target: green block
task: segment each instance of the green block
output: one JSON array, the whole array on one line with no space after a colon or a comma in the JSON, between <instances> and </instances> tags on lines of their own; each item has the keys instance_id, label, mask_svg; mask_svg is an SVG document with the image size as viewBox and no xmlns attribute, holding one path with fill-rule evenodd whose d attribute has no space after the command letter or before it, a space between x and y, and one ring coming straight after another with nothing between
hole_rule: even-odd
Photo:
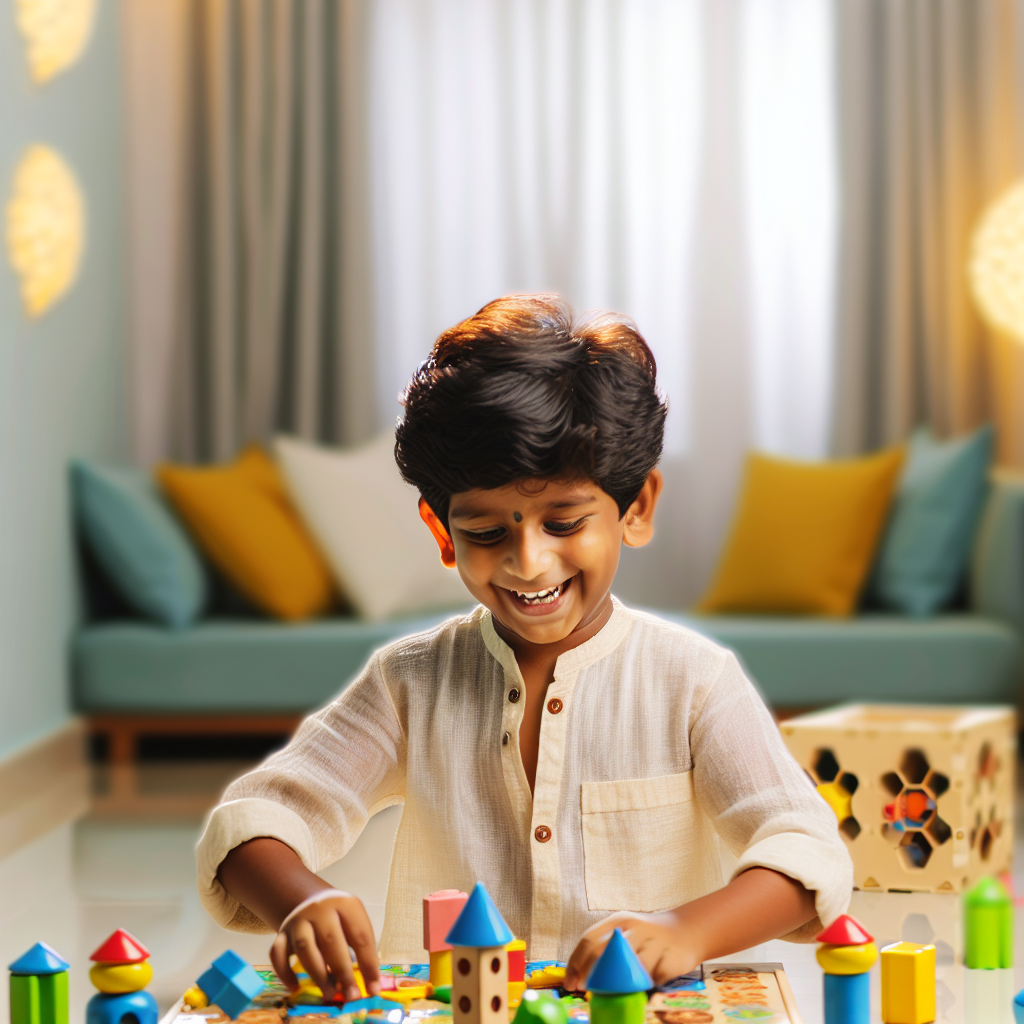
<instances>
[{"instance_id":1,"label":"green block","mask_svg":"<svg viewBox=\"0 0 1024 1024\"><path fill-rule=\"evenodd\" d=\"M1013 967L1013 904L1002 885L993 878L987 877L978 882L964 897L965 966L971 969L997 969Z\"/></svg>"},{"instance_id":2,"label":"green block","mask_svg":"<svg viewBox=\"0 0 1024 1024\"><path fill-rule=\"evenodd\" d=\"M606 995L591 993L590 1014L591 1024L644 1024L648 999L645 991L620 995Z\"/></svg>"},{"instance_id":3,"label":"green block","mask_svg":"<svg viewBox=\"0 0 1024 1024\"><path fill-rule=\"evenodd\" d=\"M69 1024L68 974L66 971L50 975L10 975L10 1024Z\"/></svg>"},{"instance_id":4,"label":"green block","mask_svg":"<svg viewBox=\"0 0 1024 1024\"><path fill-rule=\"evenodd\" d=\"M567 1013L560 1001L548 991L531 990L527 989L523 994L520 1004L513 1019L513 1024L567 1024Z\"/></svg>"}]
</instances>

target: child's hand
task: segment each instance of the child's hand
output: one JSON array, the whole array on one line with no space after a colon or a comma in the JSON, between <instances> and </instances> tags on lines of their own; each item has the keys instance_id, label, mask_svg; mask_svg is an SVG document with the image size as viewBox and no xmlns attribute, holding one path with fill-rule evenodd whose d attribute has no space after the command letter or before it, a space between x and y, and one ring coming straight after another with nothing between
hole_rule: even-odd
<instances>
[{"instance_id":1,"label":"child's hand","mask_svg":"<svg viewBox=\"0 0 1024 1024\"><path fill-rule=\"evenodd\" d=\"M363 904L356 896L336 890L324 890L299 904L285 918L271 948L271 961L277 975L293 992L299 983L289 962L290 954L295 953L313 981L328 1000L333 999L336 991L344 994L347 1001L359 999L361 994L354 978L349 948L354 949L368 995L380 995L379 967L373 929Z\"/></svg>"},{"instance_id":2,"label":"child's hand","mask_svg":"<svg viewBox=\"0 0 1024 1024\"><path fill-rule=\"evenodd\" d=\"M567 990L583 990L590 972L616 927L621 929L643 965L651 975L656 985L693 970L703 959L692 929L671 912L658 914L616 913L593 926L584 933L568 961L564 985Z\"/></svg>"}]
</instances>

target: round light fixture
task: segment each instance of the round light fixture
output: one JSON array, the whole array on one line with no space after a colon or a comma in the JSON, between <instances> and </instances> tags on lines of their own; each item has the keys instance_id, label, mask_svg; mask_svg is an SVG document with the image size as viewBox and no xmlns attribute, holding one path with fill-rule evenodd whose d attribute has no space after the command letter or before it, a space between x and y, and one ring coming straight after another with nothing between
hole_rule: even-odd
<instances>
[{"instance_id":1,"label":"round light fixture","mask_svg":"<svg viewBox=\"0 0 1024 1024\"><path fill-rule=\"evenodd\" d=\"M77 275L84 243L85 207L83 196L71 169L54 149L41 145L33 145L26 150L15 168L12 190L6 211L6 241L9 260L20 281L22 301L27 314L32 317L40 316L71 287Z\"/></svg>"},{"instance_id":2,"label":"round light fixture","mask_svg":"<svg viewBox=\"0 0 1024 1024\"><path fill-rule=\"evenodd\" d=\"M1020 181L996 198L984 212L973 235L969 265L969 276L974 298L986 323L994 329L1024 344L1024 181Z\"/></svg>"}]
</instances>

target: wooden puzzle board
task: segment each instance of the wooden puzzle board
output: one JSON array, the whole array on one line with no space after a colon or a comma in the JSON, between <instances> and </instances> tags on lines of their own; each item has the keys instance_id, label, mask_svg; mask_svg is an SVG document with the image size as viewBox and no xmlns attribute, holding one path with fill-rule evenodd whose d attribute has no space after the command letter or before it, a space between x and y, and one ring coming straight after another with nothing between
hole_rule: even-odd
<instances>
[{"instance_id":1,"label":"wooden puzzle board","mask_svg":"<svg viewBox=\"0 0 1024 1024\"><path fill-rule=\"evenodd\" d=\"M739 1024L746 1021L762 1024L803 1024L782 964L712 963L673 985L671 991L657 991L648 1002L646 1024ZM286 991L269 966L257 966L257 970L267 983L267 990L255 1001L257 1005L239 1015L239 1024L349 1024L357 1024L359 1017L343 1015L337 1006L304 1005L291 1007L284 1004ZM392 1024L451 1024L450 1006L431 1000L416 1000L408 1005L404 1019ZM187 1009L180 1000L162 1019L161 1024L229 1024L230 1019L215 1006L199 1010ZM567 1007L570 1024L589 1024L589 1006L581 1002ZM371 1015L367 1019L370 1024L385 1021L383 1017Z\"/></svg>"}]
</instances>

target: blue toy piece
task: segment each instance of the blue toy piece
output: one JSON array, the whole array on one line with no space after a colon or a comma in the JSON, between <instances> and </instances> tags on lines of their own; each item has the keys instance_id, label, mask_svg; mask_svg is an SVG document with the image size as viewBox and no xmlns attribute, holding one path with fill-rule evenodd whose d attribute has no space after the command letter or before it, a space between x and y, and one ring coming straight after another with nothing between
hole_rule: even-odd
<instances>
[{"instance_id":1,"label":"blue toy piece","mask_svg":"<svg viewBox=\"0 0 1024 1024\"><path fill-rule=\"evenodd\" d=\"M515 938L482 883L477 882L468 899L447 935L445 941L452 946L482 948L504 947Z\"/></svg>"},{"instance_id":2,"label":"blue toy piece","mask_svg":"<svg viewBox=\"0 0 1024 1024\"><path fill-rule=\"evenodd\" d=\"M237 1018L254 998L262 992L265 986L263 981L253 967L237 954L229 949L213 961L212 966L197 980L197 985L207 997L210 1004L218 1007L231 1018Z\"/></svg>"},{"instance_id":3,"label":"blue toy piece","mask_svg":"<svg viewBox=\"0 0 1024 1024\"><path fill-rule=\"evenodd\" d=\"M98 993L88 1001L86 1012L86 1024L122 1024L126 1017L133 1017L138 1024L158 1024L158 1008L154 997L144 990L120 994L110 994Z\"/></svg>"},{"instance_id":4,"label":"blue toy piece","mask_svg":"<svg viewBox=\"0 0 1024 1024\"><path fill-rule=\"evenodd\" d=\"M8 970L16 975L39 976L57 974L69 970L69 965L54 949L44 942L37 942L33 947L8 966Z\"/></svg>"},{"instance_id":5,"label":"blue toy piece","mask_svg":"<svg viewBox=\"0 0 1024 1024\"><path fill-rule=\"evenodd\" d=\"M397 1002L385 999L379 996L372 996L345 1003L342 1008L343 1014L356 1014L364 1010L375 1015L384 1015L391 1019L391 1013L397 1011L399 1015L394 1020L401 1021L405 1013L403 1005Z\"/></svg>"},{"instance_id":6,"label":"blue toy piece","mask_svg":"<svg viewBox=\"0 0 1024 1024\"><path fill-rule=\"evenodd\" d=\"M343 1010L335 1005L300 1005L289 1007L288 1012L289 1018L295 1018L310 1015L315 1015L318 1017L329 1017L333 1018L342 1016Z\"/></svg>"},{"instance_id":7,"label":"blue toy piece","mask_svg":"<svg viewBox=\"0 0 1024 1024\"><path fill-rule=\"evenodd\" d=\"M824 1010L825 1024L870 1024L870 973L866 971L859 974L839 975L825 973L824 978Z\"/></svg>"},{"instance_id":8,"label":"blue toy piece","mask_svg":"<svg viewBox=\"0 0 1024 1024\"><path fill-rule=\"evenodd\" d=\"M594 965L587 979L586 988L596 994L619 995L640 992L645 992L654 987L653 980L641 963L625 938L620 928L616 928L601 955Z\"/></svg>"},{"instance_id":9,"label":"blue toy piece","mask_svg":"<svg viewBox=\"0 0 1024 1024\"><path fill-rule=\"evenodd\" d=\"M1024 1024L1024 989L1016 995L1013 1004L1014 1019L1017 1024Z\"/></svg>"}]
</instances>

